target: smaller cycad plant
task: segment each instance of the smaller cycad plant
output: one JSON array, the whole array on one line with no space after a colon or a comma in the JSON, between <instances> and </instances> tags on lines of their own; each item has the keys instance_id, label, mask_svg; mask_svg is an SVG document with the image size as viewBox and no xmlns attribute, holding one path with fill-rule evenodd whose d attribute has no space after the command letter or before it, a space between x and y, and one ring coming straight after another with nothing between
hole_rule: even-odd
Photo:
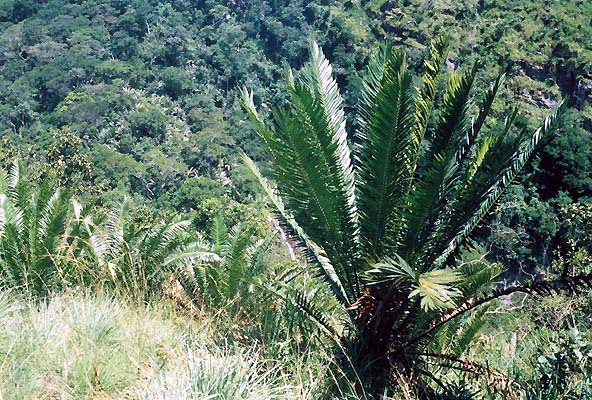
<instances>
[{"instance_id":1,"label":"smaller cycad plant","mask_svg":"<svg viewBox=\"0 0 592 400\"><path fill-rule=\"evenodd\" d=\"M239 304L244 303L254 289L253 283L267 267L266 259L267 251L274 239L273 235L262 239L256 239L254 230L245 224L239 223L229 229L221 217L216 217L213 221L207 240L201 242L204 249L210 256L197 263L178 269L179 279L186 292L194 301L214 307L219 307L237 299Z\"/></svg>"},{"instance_id":2,"label":"smaller cycad plant","mask_svg":"<svg viewBox=\"0 0 592 400\"><path fill-rule=\"evenodd\" d=\"M51 178L47 178L39 185L29 182L24 175L24 170L20 162L15 161L8 171L0 170L0 285L22 290L33 295L42 296L59 289L70 283L79 283L87 281L92 277L91 267L93 260L93 252L90 244L93 228L92 220L84 208L64 188L59 188Z\"/></svg>"},{"instance_id":3,"label":"smaller cycad plant","mask_svg":"<svg viewBox=\"0 0 592 400\"><path fill-rule=\"evenodd\" d=\"M117 290L145 299L156 294L160 295L163 289L163 285L173 273L184 266L217 259L217 255L209 250L206 245L193 234L190 220L178 218L172 218L144 223L135 221L130 217L130 199L124 198L121 202L110 208L105 222L94 233L91 240L96 258L106 280L115 286Z\"/></svg>"}]
</instances>

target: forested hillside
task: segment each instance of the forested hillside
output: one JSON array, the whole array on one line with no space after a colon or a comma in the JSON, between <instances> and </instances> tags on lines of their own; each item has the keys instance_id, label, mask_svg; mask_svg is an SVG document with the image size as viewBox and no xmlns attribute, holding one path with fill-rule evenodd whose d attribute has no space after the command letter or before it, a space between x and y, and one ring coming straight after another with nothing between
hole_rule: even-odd
<instances>
[{"instance_id":1,"label":"forested hillside","mask_svg":"<svg viewBox=\"0 0 592 400\"><path fill-rule=\"evenodd\" d=\"M352 160L361 158L356 149L363 140L350 132L365 130L363 109L368 89L366 69L379 49L391 45L406 52L406 64L393 61L402 71L410 70L409 88L428 86L422 72L438 38L448 38L448 52L442 61L445 76L470 76L469 100L463 123L504 132L507 114L519 138L514 145L527 154L524 136L551 124L557 106L564 97L567 105L555 130L545 135L533 158L479 225L471 226L468 246L452 255L489 266L487 283L529 282L590 267L591 256L592 184L592 2L584 0L356 0L340 1L318 0L0 0L0 171L0 230L0 286L25 287L55 303L54 290L100 282L101 290L121 292L147 303L157 294L183 292L190 317L230 303L226 314L211 317L227 329L238 320L237 332L218 333L213 340L221 348L224 334L240 345L249 338L266 346L266 360L304 354L302 338L327 331L326 322L343 321L345 315L334 310L339 302L314 287L315 275L300 277L298 249L316 250L320 237L297 244L286 236L307 233L291 226L290 211L279 224L269 211L284 206L255 166L281 181L289 172L272 174L274 166L273 142L260 125L254 106L263 117L281 121L278 131L290 126L289 110L299 86L288 88L295 72L315 54L314 41L329 61L342 96ZM554 325L538 314L567 307L580 318L590 300L566 305L558 300L543 311L524 310L531 324L522 331L532 333L541 325L552 331L570 325L565 316ZM290 307L254 297L262 283L279 275L293 291L302 290ZM434 110L423 129L438 131L439 120L447 117L446 79L434 86ZM296 309L303 309L314 318L306 323L290 322L288 330L272 316L283 306L296 322ZM503 71L506 83L495 90L498 99L491 106L483 95ZM487 354L496 339L480 342L481 360L499 367ZM540 290L547 293L589 284L585 279L572 287L562 281ZM309 306L320 298L327 310L327 321ZM417 148L420 171L440 156L427 157ZM525 355L544 358L538 344L529 343ZM459 281L455 275L433 280L436 288ZM244 368L257 354L241 354L236 369ZM486 323L467 321L468 327L450 328L475 332ZM243 87L252 95L253 110L245 110ZM322 389L338 397L349 389L340 386ZM548 374L543 361L529 379ZM180 272L187 262L201 265L189 274ZM445 336L440 349L462 345ZM308 398L303 393L285 392L283 398ZM18 319L35 318L36 310L19 313ZM309 260L323 264L327 252ZM508 327L520 325L508 316L504 317ZM280 382L290 381L282 365ZM486 327L497 330L504 322L493 322ZM284 384L264 381L263 389ZM566 374L558 387L565 388L570 381ZM323 338L310 346L328 347ZM505 342L497 348L501 354L511 345ZM374 263L384 254L369 252ZM479 106L489 118L480 122ZM443 292L454 301L459 292ZM278 329L277 337L270 337L268 329ZM585 367L577 371L589 382ZM446 309L446 300L434 309ZM467 148L474 144L468 133ZM262 318L262 326L250 326ZM313 384L305 390L321 390Z\"/></svg>"}]
</instances>

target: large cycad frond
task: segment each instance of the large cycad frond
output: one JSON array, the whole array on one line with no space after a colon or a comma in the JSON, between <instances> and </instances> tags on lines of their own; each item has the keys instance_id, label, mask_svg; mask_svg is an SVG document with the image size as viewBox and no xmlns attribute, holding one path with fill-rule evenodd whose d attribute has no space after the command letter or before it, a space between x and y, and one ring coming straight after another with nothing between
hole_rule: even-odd
<instances>
[{"instance_id":1,"label":"large cycad frond","mask_svg":"<svg viewBox=\"0 0 592 400\"><path fill-rule=\"evenodd\" d=\"M353 303L356 297L350 297L346 291L340 275L336 271L324 250L319 247L308 235L286 208L282 198L278 195L277 191L261 173L255 163L244 153L243 159L273 204L274 208L285 223L292 237L297 241L309 260L320 267L321 275L324 280L329 284L334 295L342 306L347 307Z\"/></svg>"},{"instance_id":2,"label":"large cycad frond","mask_svg":"<svg viewBox=\"0 0 592 400\"><path fill-rule=\"evenodd\" d=\"M392 223L395 214L399 208L398 203L409 184L418 147L415 145L413 93L411 89L411 75L407 70L405 64L405 55L401 52L397 52L385 46L370 63L360 103L358 123L360 127L358 134L359 147L356 160L359 165L358 198L360 218L361 240L368 257L377 259L385 255L385 250L389 240L387 227Z\"/></svg>"},{"instance_id":3,"label":"large cycad frond","mask_svg":"<svg viewBox=\"0 0 592 400\"><path fill-rule=\"evenodd\" d=\"M321 247L330 259L344 282L344 287L349 298L356 298L360 292L360 281L357 268L354 264L358 245L355 234L357 229L353 172L347 138L342 100L332 75L332 68L317 45L313 45L311 61L297 78L289 78L288 90L291 100L290 107L285 110L276 110L273 114L273 125L265 125L256 110L250 95L245 91L244 102L261 135L267 144L274 162L273 176L279 186L284 199L294 211L294 217L314 243Z\"/></svg>"},{"instance_id":4,"label":"large cycad frond","mask_svg":"<svg viewBox=\"0 0 592 400\"><path fill-rule=\"evenodd\" d=\"M425 249L431 233L438 222L440 214L450 198L450 190L453 186L453 180L456 164L455 154L465 136L469 118L469 112L473 102L473 84L477 68L473 68L465 73L453 73L449 80L447 89L444 95L441 112L434 130L430 135L427 151L420 161L424 169L418 171L414 180L414 187L407 195L406 203L407 211L405 238L399 252L407 258L424 268L421 258L421 251Z\"/></svg>"},{"instance_id":5,"label":"large cycad frond","mask_svg":"<svg viewBox=\"0 0 592 400\"><path fill-rule=\"evenodd\" d=\"M465 240L485 217L530 159L542 138L555 128L565 105L563 100L556 107L552 115L546 118L543 125L530 135L521 134L517 138L507 137L509 120L499 138L495 138L495 146L490 146L483 157L484 159L475 170L472 179L467 179L465 186L462 191L458 193L453 205L453 209L447 222L446 230L440 230L441 234L433 241L434 245L431 249L436 264L440 263Z\"/></svg>"}]
</instances>

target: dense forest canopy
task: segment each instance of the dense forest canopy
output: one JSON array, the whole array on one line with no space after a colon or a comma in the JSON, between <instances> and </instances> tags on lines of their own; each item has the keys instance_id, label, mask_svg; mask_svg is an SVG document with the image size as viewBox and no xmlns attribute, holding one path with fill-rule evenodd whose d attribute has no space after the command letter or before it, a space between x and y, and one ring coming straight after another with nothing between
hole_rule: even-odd
<instances>
[{"instance_id":1,"label":"dense forest canopy","mask_svg":"<svg viewBox=\"0 0 592 400\"><path fill-rule=\"evenodd\" d=\"M504 97L521 101L521 113L539 121L562 95L571 95L571 103L580 112L570 111L560 132L549 139L533 169L502 205L499 217L481 235L490 239L492 254L517 269L533 270L536 266L547 265L562 232L558 215L561 208L574 202L588 202L592 192L592 22L592 5L585 1L402 1L169 1L3 1L0 5L0 128L3 132L2 157L4 163L18 156L43 171L45 162L60 168L61 181L81 183L84 193L130 193L160 209L195 213L195 220L204 222L211 210L235 209L256 195L236 157L240 148L261 161L267 157L237 101L237 89L244 85L256 89L255 98L266 105L283 102L283 80L288 66L296 67L304 63L311 40L317 40L333 63L337 79L346 92L346 104L354 104L361 87L359 72L373 50L383 41L408 48L411 66L417 69L431 38L444 33L452 37L448 69L466 68L476 61L487 68L481 82L483 88L502 67L509 71L509 83Z\"/></svg>"}]
</instances>

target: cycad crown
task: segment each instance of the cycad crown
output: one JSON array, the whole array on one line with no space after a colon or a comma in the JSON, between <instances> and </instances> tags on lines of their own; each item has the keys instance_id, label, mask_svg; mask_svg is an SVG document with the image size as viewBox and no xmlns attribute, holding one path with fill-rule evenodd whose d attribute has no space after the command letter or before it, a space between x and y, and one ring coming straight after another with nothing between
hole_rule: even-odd
<instances>
[{"instance_id":1,"label":"cycad crown","mask_svg":"<svg viewBox=\"0 0 592 400\"><path fill-rule=\"evenodd\" d=\"M494 99L504 79L503 73L493 82L477 108L474 96L475 67L465 72L451 72L440 109L435 118L433 110L448 45L444 38L433 42L419 88L413 88L411 72L407 69L404 54L384 45L371 61L364 83L364 90L359 102L356 133L348 137L342 100L330 65L317 45L312 45L311 60L295 79L290 72L287 88L291 101L288 109L273 110L273 122L267 125L256 111L251 94L244 90L244 103L272 156L272 179L278 184L278 192L287 204L286 215L301 238L313 246L313 258L326 257L325 276L344 305L351 305L362 293L365 286L362 282L373 264L388 257L401 257L418 275L449 266L449 257L471 233L526 163L543 135L555 124L558 112L546 119L544 125L533 134L512 131L518 111L513 110L502 124L487 130L483 129ZM348 141L356 143L352 153Z\"/></svg>"}]
</instances>

